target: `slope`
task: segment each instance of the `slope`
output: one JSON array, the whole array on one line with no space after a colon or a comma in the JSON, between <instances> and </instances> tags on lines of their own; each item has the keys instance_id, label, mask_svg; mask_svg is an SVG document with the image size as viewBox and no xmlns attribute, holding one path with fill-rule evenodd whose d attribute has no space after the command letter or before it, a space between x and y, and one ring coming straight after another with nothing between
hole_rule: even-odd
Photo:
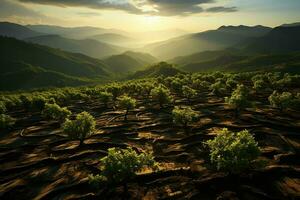
<instances>
[{"instance_id":1,"label":"slope","mask_svg":"<svg viewBox=\"0 0 300 200\"><path fill-rule=\"evenodd\" d=\"M90 39L92 39L96 40L100 42L103 42L115 45L124 45L129 44L134 42L133 38L128 37L120 34L112 33L102 33L104 34L99 34L91 36Z\"/></svg>"},{"instance_id":2,"label":"slope","mask_svg":"<svg viewBox=\"0 0 300 200\"><path fill-rule=\"evenodd\" d=\"M169 40L161 42L148 45L145 48L146 51L157 57L164 59L169 59L173 58L177 56L184 56L192 54L197 52L204 51L221 50L232 46L240 42L249 38L262 36L268 33L271 29L271 28L260 26L249 27L247 26L223 26L219 28L219 29L187 35Z\"/></svg>"},{"instance_id":3,"label":"slope","mask_svg":"<svg viewBox=\"0 0 300 200\"><path fill-rule=\"evenodd\" d=\"M30 29L21 25L7 22L0 22L0 36L15 37L13 38L23 39L28 37L32 37L40 35L42 35L42 33L37 32Z\"/></svg>"},{"instance_id":4,"label":"slope","mask_svg":"<svg viewBox=\"0 0 300 200\"><path fill-rule=\"evenodd\" d=\"M157 62L156 58L155 58L149 54L129 51L119 55L114 55L103 59L103 62L108 66L109 66L110 71L111 71L115 73L122 74L130 72L134 72L138 70L144 69L146 66L154 63Z\"/></svg>"},{"instance_id":5,"label":"slope","mask_svg":"<svg viewBox=\"0 0 300 200\"><path fill-rule=\"evenodd\" d=\"M80 54L71 53L39 45L29 43L12 38L0 37L0 67L1 79L7 81L1 83L1 89L10 88L18 89L22 82L27 80L32 82L27 84L33 87L50 86L57 86L56 81L62 84L58 85L73 85L73 83L80 84L87 81L82 81L82 79L95 80L101 80L103 81L110 77L110 73L108 72L107 67L99 60ZM47 73L50 73L53 78L49 81L41 79L38 84L28 78L31 71L39 75ZM18 77L19 86L13 77ZM43 75L42 75L44 77L48 77Z\"/></svg>"},{"instance_id":6,"label":"slope","mask_svg":"<svg viewBox=\"0 0 300 200\"><path fill-rule=\"evenodd\" d=\"M248 45L245 49L247 52L264 53L280 53L296 51L300 51L300 26L281 26L275 28L266 35L262 37L258 38Z\"/></svg>"},{"instance_id":7,"label":"slope","mask_svg":"<svg viewBox=\"0 0 300 200\"><path fill-rule=\"evenodd\" d=\"M147 78L163 76L165 77L169 76L173 76L179 73L184 73L184 72L178 69L174 68L172 64L169 64L165 62L160 62L160 63L152 65L145 69L144 70L138 71L128 77L130 79L134 79Z\"/></svg>"},{"instance_id":8,"label":"slope","mask_svg":"<svg viewBox=\"0 0 300 200\"><path fill-rule=\"evenodd\" d=\"M98 58L102 58L111 55L121 53L123 50L123 48L104 43L89 39L79 40L65 38L58 35L46 35L42 36L35 37L29 38L27 38L26 41L43 45L46 45L54 48L58 48L63 50L72 52L85 54L92 57Z\"/></svg>"},{"instance_id":9,"label":"slope","mask_svg":"<svg viewBox=\"0 0 300 200\"><path fill-rule=\"evenodd\" d=\"M67 27L48 25L27 25L28 28L35 31L43 33L48 35L51 34L56 35L60 35L68 38L79 39L84 39L90 37L94 35L108 33L125 34L123 31L119 30L112 29L108 29L97 27L86 26L78 27Z\"/></svg>"}]
</instances>

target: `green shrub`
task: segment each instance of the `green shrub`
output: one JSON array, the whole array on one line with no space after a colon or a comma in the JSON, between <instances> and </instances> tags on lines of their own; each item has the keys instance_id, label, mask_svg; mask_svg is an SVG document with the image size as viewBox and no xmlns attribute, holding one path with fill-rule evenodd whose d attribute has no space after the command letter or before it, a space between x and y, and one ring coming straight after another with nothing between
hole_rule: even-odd
<instances>
[{"instance_id":1,"label":"green shrub","mask_svg":"<svg viewBox=\"0 0 300 200\"><path fill-rule=\"evenodd\" d=\"M235 78L231 77L227 79L226 83L226 87L231 88L232 90L232 88L236 87L236 86L238 83L239 82L233 79Z\"/></svg>"},{"instance_id":2,"label":"green shrub","mask_svg":"<svg viewBox=\"0 0 300 200\"><path fill-rule=\"evenodd\" d=\"M218 81L216 82L210 86L210 91L211 89L212 93L219 96L219 95L223 95L226 91L226 85L220 81Z\"/></svg>"},{"instance_id":3,"label":"green shrub","mask_svg":"<svg viewBox=\"0 0 300 200\"><path fill-rule=\"evenodd\" d=\"M173 79L170 85L172 90L173 91L178 94L179 94L183 91L181 90L182 88L182 84L183 84L181 80L182 79L177 78L173 78Z\"/></svg>"},{"instance_id":4,"label":"green shrub","mask_svg":"<svg viewBox=\"0 0 300 200\"><path fill-rule=\"evenodd\" d=\"M75 120L70 120L68 119L64 122L63 127L64 132L68 134L68 136L72 139L77 139L80 141L80 145L82 145L85 139L89 137L94 134L96 122L93 116L86 112L83 112L77 115Z\"/></svg>"},{"instance_id":5,"label":"green shrub","mask_svg":"<svg viewBox=\"0 0 300 200\"><path fill-rule=\"evenodd\" d=\"M151 95L154 100L158 102L161 108L162 108L164 104L170 103L172 101L172 97L169 89L162 85L159 85L159 86L152 89L151 91Z\"/></svg>"},{"instance_id":6,"label":"green shrub","mask_svg":"<svg viewBox=\"0 0 300 200\"><path fill-rule=\"evenodd\" d=\"M248 91L244 85L238 85L237 87L232 93L231 97L228 98L228 97L225 98L225 102L227 103L235 109L236 115L238 115L241 110L249 106L250 104L250 102L248 100Z\"/></svg>"},{"instance_id":7,"label":"green shrub","mask_svg":"<svg viewBox=\"0 0 300 200\"><path fill-rule=\"evenodd\" d=\"M291 93L287 92L279 93L275 90L269 97L268 99L270 103L273 107L275 107L279 108L280 111L284 111L283 110L291 107L293 101L293 97Z\"/></svg>"},{"instance_id":8,"label":"green shrub","mask_svg":"<svg viewBox=\"0 0 300 200\"><path fill-rule=\"evenodd\" d=\"M136 100L126 95L124 95L118 98L118 100L119 107L121 107L121 108L126 110L125 116L124 120L127 120L127 117L129 110L134 109L136 106Z\"/></svg>"},{"instance_id":9,"label":"green shrub","mask_svg":"<svg viewBox=\"0 0 300 200\"><path fill-rule=\"evenodd\" d=\"M6 111L6 107L4 102L2 101L0 101L0 114L7 112Z\"/></svg>"},{"instance_id":10,"label":"green shrub","mask_svg":"<svg viewBox=\"0 0 300 200\"><path fill-rule=\"evenodd\" d=\"M108 107L108 103L110 102L113 97L112 93L106 92L100 92L99 94L100 100L104 103L105 107Z\"/></svg>"},{"instance_id":11,"label":"green shrub","mask_svg":"<svg viewBox=\"0 0 300 200\"><path fill-rule=\"evenodd\" d=\"M34 95L33 93L33 97L31 99L31 108L37 110L43 110L44 107L47 101L45 97L41 95Z\"/></svg>"},{"instance_id":12,"label":"green shrub","mask_svg":"<svg viewBox=\"0 0 300 200\"><path fill-rule=\"evenodd\" d=\"M254 160L260 155L260 151L257 143L252 135L246 130L239 132L232 132L225 128L213 139L206 142L209 148L210 154L210 159L212 163L218 170L227 171L233 173L238 173L249 168Z\"/></svg>"},{"instance_id":13,"label":"green shrub","mask_svg":"<svg viewBox=\"0 0 300 200\"><path fill-rule=\"evenodd\" d=\"M15 119L11 117L8 115L4 114L0 114L0 129L5 129L10 127L14 125L15 123Z\"/></svg>"},{"instance_id":14,"label":"green shrub","mask_svg":"<svg viewBox=\"0 0 300 200\"><path fill-rule=\"evenodd\" d=\"M48 118L62 122L71 115L71 113L68 109L64 107L64 108L61 107L55 103L54 104L50 104L46 103L45 106L44 110L42 111L43 117L44 115L47 119Z\"/></svg>"},{"instance_id":15,"label":"green shrub","mask_svg":"<svg viewBox=\"0 0 300 200\"><path fill-rule=\"evenodd\" d=\"M144 169L145 168L149 168L156 169L157 165L152 154L144 153L139 154L131 148L124 149L110 148L108 151L108 155L100 160L100 166L101 174L95 176L91 175L89 177L89 181L91 184L98 185L99 182L105 181L111 184L115 184L122 183L127 193L127 181L128 181L136 176L136 173Z\"/></svg>"},{"instance_id":16,"label":"green shrub","mask_svg":"<svg viewBox=\"0 0 300 200\"><path fill-rule=\"evenodd\" d=\"M189 101L193 98L197 96L197 91L187 86L183 86L182 88L182 92L185 98L186 97L188 100Z\"/></svg>"},{"instance_id":17,"label":"green shrub","mask_svg":"<svg viewBox=\"0 0 300 200\"><path fill-rule=\"evenodd\" d=\"M107 88L107 92L111 93L113 96L113 100L115 101L120 94L121 96L122 88L119 84L115 83L111 85Z\"/></svg>"},{"instance_id":18,"label":"green shrub","mask_svg":"<svg viewBox=\"0 0 300 200\"><path fill-rule=\"evenodd\" d=\"M254 84L253 88L257 91L255 92L266 91L264 90L268 89L268 82L267 84L264 80L260 79L255 81L254 81L253 85Z\"/></svg>"},{"instance_id":19,"label":"green shrub","mask_svg":"<svg viewBox=\"0 0 300 200\"><path fill-rule=\"evenodd\" d=\"M179 124L183 126L185 127L183 128L187 128L189 123L194 122L198 117L198 113L195 111L190 107L185 107L179 108L181 107L175 107L172 112L173 120L175 124Z\"/></svg>"}]
</instances>

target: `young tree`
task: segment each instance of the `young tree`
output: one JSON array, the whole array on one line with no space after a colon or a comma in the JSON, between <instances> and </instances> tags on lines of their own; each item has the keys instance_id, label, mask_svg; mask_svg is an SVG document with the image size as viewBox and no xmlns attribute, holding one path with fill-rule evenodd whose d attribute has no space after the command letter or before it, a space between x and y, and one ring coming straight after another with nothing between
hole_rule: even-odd
<instances>
[{"instance_id":1,"label":"young tree","mask_svg":"<svg viewBox=\"0 0 300 200\"><path fill-rule=\"evenodd\" d=\"M236 86L238 83L238 81L234 80L234 76L230 76L226 81L226 87L227 87L231 89L233 89L235 86L236 88Z\"/></svg>"},{"instance_id":2,"label":"young tree","mask_svg":"<svg viewBox=\"0 0 300 200\"><path fill-rule=\"evenodd\" d=\"M210 154L210 159L212 163L218 170L222 170L227 171L233 173L238 173L244 170L249 168L252 161L256 159L260 155L260 150L257 143L252 135L246 130L239 132L232 132L225 128L213 139L206 142L209 148Z\"/></svg>"},{"instance_id":3,"label":"young tree","mask_svg":"<svg viewBox=\"0 0 300 200\"><path fill-rule=\"evenodd\" d=\"M37 110L43 110L44 107L47 102L46 98L44 96L40 95L34 95L34 93L31 99L31 108Z\"/></svg>"},{"instance_id":4,"label":"young tree","mask_svg":"<svg viewBox=\"0 0 300 200\"><path fill-rule=\"evenodd\" d=\"M228 97L225 98L225 102L227 103L235 109L235 115L237 116L239 115L241 110L249 106L250 104L250 102L248 100L248 91L244 85L238 85L237 87L232 93L231 97L228 98Z\"/></svg>"},{"instance_id":5,"label":"young tree","mask_svg":"<svg viewBox=\"0 0 300 200\"><path fill-rule=\"evenodd\" d=\"M172 100L171 94L169 89L168 89L164 86L163 85L159 85L159 86L154 88L151 90L151 94L152 98L158 102L160 106L160 108L162 108L164 104L170 103Z\"/></svg>"},{"instance_id":6,"label":"young tree","mask_svg":"<svg viewBox=\"0 0 300 200\"><path fill-rule=\"evenodd\" d=\"M120 94L121 96L122 88L119 84L115 83L114 84L110 86L107 88L107 92L110 92L113 96L113 101L115 101Z\"/></svg>"},{"instance_id":7,"label":"young tree","mask_svg":"<svg viewBox=\"0 0 300 200\"><path fill-rule=\"evenodd\" d=\"M64 122L66 118L68 118L72 113L65 107L61 107L55 103L54 104L50 104L46 103L45 106L44 110L42 112L43 116L44 116L51 119L61 121L59 122Z\"/></svg>"},{"instance_id":8,"label":"young tree","mask_svg":"<svg viewBox=\"0 0 300 200\"><path fill-rule=\"evenodd\" d=\"M179 108L181 107L175 107L172 112L173 118L173 120L175 124L179 124L183 126L186 131L188 128L189 123L194 122L198 117L199 116L197 112L191 109L193 108L189 107L185 107Z\"/></svg>"},{"instance_id":9,"label":"young tree","mask_svg":"<svg viewBox=\"0 0 300 200\"><path fill-rule=\"evenodd\" d=\"M118 98L119 104L119 105L121 108L126 110L125 116L124 119L126 122L127 118L128 112L136 107L136 100L126 95L124 95Z\"/></svg>"},{"instance_id":10,"label":"young tree","mask_svg":"<svg viewBox=\"0 0 300 200\"><path fill-rule=\"evenodd\" d=\"M64 122L63 127L64 132L68 134L68 136L72 139L77 139L80 141L80 145L82 145L84 141L87 137L89 137L94 134L95 128L95 124L96 126L95 120L93 116L86 112L83 112L77 115L75 120L70 120L68 119Z\"/></svg>"},{"instance_id":11,"label":"young tree","mask_svg":"<svg viewBox=\"0 0 300 200\"><path fill-rule=\"evenodd\" d=\"M108 155L100 160L100 166L101 174L95 176L91 175L89 177L89 182L97 186L100 182L105 181L110 183L114 185L119 183L123 184L125 195L128 191L127 186L127 182L136 176L136 173L140 171L145 168L149 168L156 169L157 165L152 154L144 153L139 154L130 147L126 149L122 149L112 148L108 149Z\"/></svg>"},{"instance_id":12,"label":"young tree","mask_svg":"<svg viewBox=\"0 0 300 200\"><path fill-rule=\"evenodd\" d=\"M110 102L113 97L112 93L106 92L100 92L99 95L100 99L104 104L106 108L108 107L108 103Z\"/></svg>"},{"instance_id":13,"label":"young tree","mask_svg":"<svg viewBox=\"0 0 300 200\"><path fill-rule=\"evenodd\" d=\"M257 91L256 92L267 90L266 89L268 88L268 84L262 79L261 79L254 81L253 85L254 84L253 88Z\"/></svg>"},{"instance_id":14,"label":"young tree","mask_svg":"<svg viewBox=\"0 0 300 200\"><path fill-rule=\"evenodd\" d=\"M211 90L213 94L218 95L218 96L224 94L226 91L226 85L220 81L218 81L216 82L210 86L210 90Z\"/></svg>"},{"instance_id":15,"label":"young tree","mask_svg":"<svg viewBox=\"0 0 300 200\"><path fill-rule=\"evenodd\" d=\"M184 97L186 97L188 100L190 102L192 98L196 97L197 95L197 91L187 86L183 86L182 89L182 90Z\"/></svg>"},{"instance_id":16,"label":"young tree","mask_svg":"<svg viewBox=\"0 0 300 200\"><path fill-rule=\"evenodd\" d=\"M4 114L0 114L0 129L5 129L10 127L14 125L15 123L15 119L11 117L8 115Z\"/></svg>"},{"instance_id":17,"label":"young tree","mask_svg":"<svg viewBox=\"0 0 300 200\"><path fill-rule=\"evenodd\" d=\"M182 90L182 84L183 84L181 79L177 78L173 78L172 82L171 83L171 87L172 91L173 91L178 94L181 94Z\"/></svg>"},{"instance_id":18,"label":"young tree","mask_svg":"<svg viewBox=\"0 0 300 200\"><path fill-rule=\"evenodd\" d=\"M291 93L287 92L279 93L275 90L269 97L268 99L270 103L273 107L278 107L281 112L285 109L289 108L292 104L293 100L293 97Z\"/></svg>"},{"instance_id":19,"label":"young tree","mask_svg":"<svg viewBox=\"0 0 300 200\"><path fill-rule=\"evenodd\" d=\"M143 95L148 99L152 89L154 88L154 85L155 83L151 81L146 81L148 82L145 82L140 85L141 87L141 91L142 95Z\"/></svg>"}]
</instances>

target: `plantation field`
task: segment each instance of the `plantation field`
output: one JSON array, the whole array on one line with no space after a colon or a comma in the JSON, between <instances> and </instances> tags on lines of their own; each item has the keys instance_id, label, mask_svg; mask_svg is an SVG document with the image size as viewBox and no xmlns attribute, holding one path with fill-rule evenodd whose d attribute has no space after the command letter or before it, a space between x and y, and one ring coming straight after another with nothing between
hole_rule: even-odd
<instances>
[{"instance_id":1,"label":"plantation field","mask_svg":"<svg viewBox=\"0 0 300 200\"><path fill-rule=\"evenodd\" d=\"M171 77L136 80L92 87L57 89L29 93L3 94L0 101L5 105L4 114L13 117L15 124L3 126L0 135L0 199L143 199L147 200L158 199L294 199L300 198L300 94L300 79L298 75L287 75L272 73L251 73L231 74L213 73L211 74L181 74ZM212 161L209 146L206 142L214 139L224 128L236 132L247 130L254 138L260 150L260 154L245 168L240 171L217 168ZM108 155L108 149L115 147L123 149L131 146L135 152L150 152L157 163L158 169L143 168L134 176L118 183L109 180L97 182L98 187L91 183L91 174L101 174L101 159ZM95 130L81 142L69 136L63 125L64 120L45 117L45 103L52 104L55 102L71 111L70 119L74 120L77 114L86 111L95 119ZM183 119L177 119L175 109L184 108L188 106L197 114L185 123L181 123ZM275 99L277 94L284 94L282 98ZM159 92L153 90L160 87Z\"/></svg>"}]
</instances>

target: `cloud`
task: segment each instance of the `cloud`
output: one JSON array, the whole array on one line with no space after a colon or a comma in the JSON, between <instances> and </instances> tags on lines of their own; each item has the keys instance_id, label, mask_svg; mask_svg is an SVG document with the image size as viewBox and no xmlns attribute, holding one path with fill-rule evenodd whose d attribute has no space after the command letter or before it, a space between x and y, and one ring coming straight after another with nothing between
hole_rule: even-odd
<instances>
[{"instance_id":1,"label":"cloud","mask_svg":"<svg viewBox=\"0 0 300 200\"><path fill-rule=\"evenodd\" d=\"M97 12L77 12L78 15L81 16L87 17L96 16L100 16L101 14Z\"/></svg>"},{"instance_id":2,"label":"cloud","mask_svg":"<svg viewBox=\"0 0 300 200\"><path fill-rule=\"evenodd\" d=\"M133 5L130 0L17 0L24 3L31 3L47 5L51 5L63 7L84 7L96 9L101 9L106 10L104 9L113 10L123 10L130 13L136 13L134 14L142 13L142 11L138 8Z\"/></svg>"},{"instance_id":3,"label":"cloud","mask_svg":"<svg viewBox=\"0 0 300 200\"><path fill-rule=\"evenodd\" d=\"M222 12L234 12L238 11L236 7L224 7L220 6L218 7L213 7L206 9L206 12L215 12L213 13Z\"/></svg>"},{"instance_id":4,"label":"cloud","mask_svg":"<svg viewBox=\"0 0 300 200\"><path fill-rule=\"evenodd\" d=\"M238 10L234 7L214 7L207 9L203 9L203 4L212 4L216 2L216 0L16 0L25 3L33 3L38 4L51 5L63 7L84 7L103 10L121 10L133 14L146 14L150 15L171 16L183 16L195 14L205 12L234 12Z\"/></svg>"},{"instance_id":5,"label":"cloud","mask_svg":"<svg viewBox=\"0 0 300 200\"><path fill-rule=\"evenodd\" d=\"M28 8L18 3L7 0L1 0L0 7L0 16L1 18L18 17L26 17L32 18L39 17L37 18L43 17L43 15Z\"/></svg>"}]
</instances>

